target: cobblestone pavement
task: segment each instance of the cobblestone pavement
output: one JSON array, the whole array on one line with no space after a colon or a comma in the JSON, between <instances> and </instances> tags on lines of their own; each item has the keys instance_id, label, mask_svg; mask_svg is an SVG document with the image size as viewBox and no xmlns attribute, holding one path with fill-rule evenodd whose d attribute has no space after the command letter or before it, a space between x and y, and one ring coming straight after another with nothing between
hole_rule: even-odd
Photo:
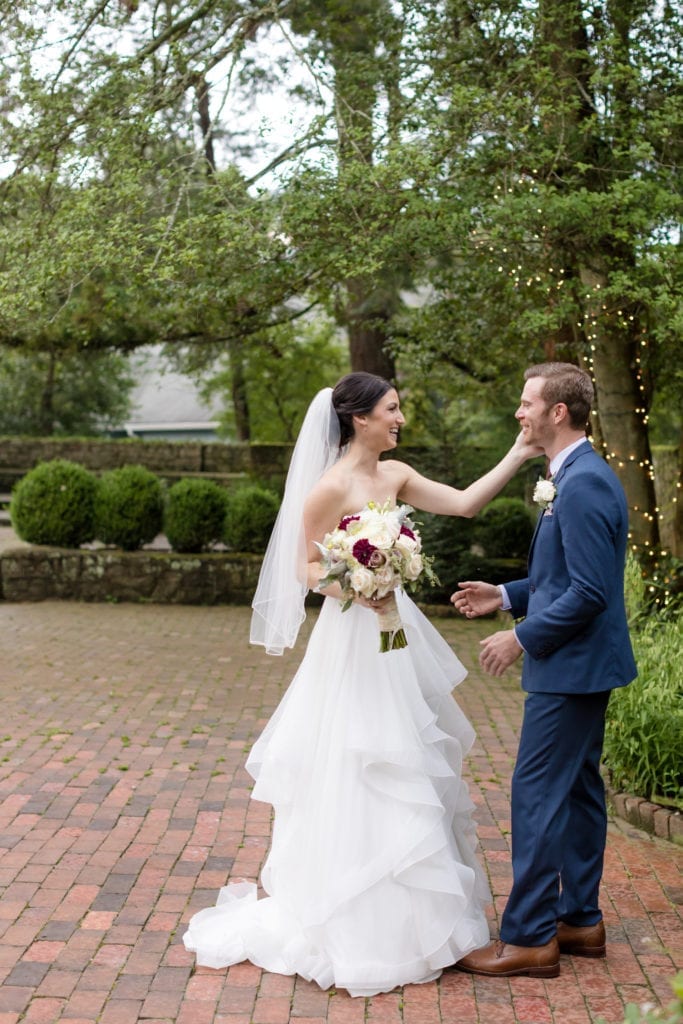
<instances>
[{"instance_id":1,"label":"cobblestone pavement","mask_svg":"<svg viewBox=\"0 0 683 1024\"><path fill-rule=\"evenodd\" d=\"M627 1002L669 1002L669 980L683 961L681 916L683 848L639 832L615 818L610 824L603 902L610 944L606 961L564 958L558 979L476 979L448 969L439 981L364 1000L322 990L299 979L266 974L246 963L222 971L196 970L180 939L192 911L211 904L228 876L256 877L269 844L270 808L249 800L250 780L243 767L247 750L277 703L302 654L312 614L295 651L277 660L247 646L248 609L51 603L0 606L2 657L0 670L0 1023L129 1024L366 1024L588 1024L602 1018L616 1024ZM477 728L478 740L466 767L477 806L482 852L496 897L491 919L493 931L510 885L509 781L521 715L521 695L516 678L492 681L476 669L477 642L492 624L445 619L438 624L472 672L458 691L458 700Z\"/></svg>"}]
</instances>

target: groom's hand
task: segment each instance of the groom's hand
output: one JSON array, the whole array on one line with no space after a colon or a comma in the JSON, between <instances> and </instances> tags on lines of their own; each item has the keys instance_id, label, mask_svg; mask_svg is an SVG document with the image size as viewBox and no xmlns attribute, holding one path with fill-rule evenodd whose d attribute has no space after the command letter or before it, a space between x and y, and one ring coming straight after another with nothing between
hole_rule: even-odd
<instances>
[{"instance_id":1,"label":"groom's hand","mask_svg":"<svg viewBox=\"0 0 683 1024\"><path fill-rule=\"evenodd\" d=\"M467 581L458 584L459 590L451 595L450 600L458 612L470 618L492 613L502 606L502 598L498 586L481 581Z\"/></svg>"},{"instance_id":2,"label":"groom's hand","mask_svg":"<svg viewBox=\"0 0 683 1024\"><path fill-rule=\"evenodd\" d=\"M517 639L513 629L496 632L480 642L481 651L479 659L482 668L489 674L495 676L501 676L514 662L522 653L522 648Z\"/></svg>"}]
</instances>

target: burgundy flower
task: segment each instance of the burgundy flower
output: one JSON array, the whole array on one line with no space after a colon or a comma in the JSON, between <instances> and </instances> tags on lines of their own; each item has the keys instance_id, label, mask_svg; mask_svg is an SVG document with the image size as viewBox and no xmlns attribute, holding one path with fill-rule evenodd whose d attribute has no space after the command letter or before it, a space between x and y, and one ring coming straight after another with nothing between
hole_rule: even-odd
<instances>
[{"instance_id":1,"label":"burgundy flower","mask_svg":"<svg viewBox=\"0 0 683 1024\"><path fill-rule=\"evenodd\" d=\"M360 538L354 545L352 551L355 558L362 564L366 566L370 565L373 554L377 549L374 545L369 542L366 538Z\"/></svg>"},{"instance_id":2,"label":"burgundy flower","mask_svg":"<svg viewBox=\"0 0 683 1024\"><path fill-rule=\"evenodd\" d=\"M414 532L406 526L402 525L400 529L400 534L408 536L410 539L415 540L416 538Z\"/></svg>"},{"instance_id":3,"label":"burgundy flower","mask_svg":"<svg viewBox=\"0 0 683 1024\"><path fill-rule=\"evenodd\" d=\"M351 522L360 520L360 515L347 515L342 518L338 526L338 529L346 531L348 526Z\"/></svg>"}]
</instances>

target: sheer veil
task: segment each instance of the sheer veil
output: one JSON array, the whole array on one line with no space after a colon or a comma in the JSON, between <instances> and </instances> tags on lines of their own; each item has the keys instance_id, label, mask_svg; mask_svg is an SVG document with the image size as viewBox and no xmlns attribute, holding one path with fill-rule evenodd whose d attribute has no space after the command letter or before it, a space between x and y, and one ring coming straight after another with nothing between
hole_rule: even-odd
<instances>
[{"instance_id":1,"label":"sheer veil","mask_svg":"<svg viewBox=\"0 0 683 1024\"><path fill-rule=\"evenodd\" d=\"M340 426L332 401L332 388L325 388L316 395L308 409L292 454L282 502L265 555L252 605L250 642L264 646L268 654L281 655L285 647L293 647L300 627L305 617L304 602L307 591L307 557L303 521L304 502L314 485L339 456Z\"/></svg>"}]
</instances>

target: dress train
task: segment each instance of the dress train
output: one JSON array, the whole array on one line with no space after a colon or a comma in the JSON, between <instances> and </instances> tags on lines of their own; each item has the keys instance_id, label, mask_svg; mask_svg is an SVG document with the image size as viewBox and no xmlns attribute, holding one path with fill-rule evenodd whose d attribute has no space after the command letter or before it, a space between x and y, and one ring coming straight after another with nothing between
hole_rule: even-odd
<instances>
[{"instance_id":1,"label":"dress train","mask_svg":"<svg viewBox=\"0 0 683 1024\"><path fill-rule=\"evenodd\" d=\"M255 782L252 798L270 803L276 809L271 848L261 876L266 897L258 899L254 883L231 883L221 890L217 905L194 914L183 940L196 955L198 964L217 968L248 960L271 972L299 975L325 988L345 987L351 995L367 996L406 984L433 980L446 967L490 939L484 908L490 897L485 877L476 857L472 805L462 775L462 759L473 743L474 732L450 693L467 673L443 638L407 596L397 594L408 643L405 649L380 654L376 614L356 604L343 613L339 601L325 599L299 670L246 762Z\"/></svg>"}]
</instances>

